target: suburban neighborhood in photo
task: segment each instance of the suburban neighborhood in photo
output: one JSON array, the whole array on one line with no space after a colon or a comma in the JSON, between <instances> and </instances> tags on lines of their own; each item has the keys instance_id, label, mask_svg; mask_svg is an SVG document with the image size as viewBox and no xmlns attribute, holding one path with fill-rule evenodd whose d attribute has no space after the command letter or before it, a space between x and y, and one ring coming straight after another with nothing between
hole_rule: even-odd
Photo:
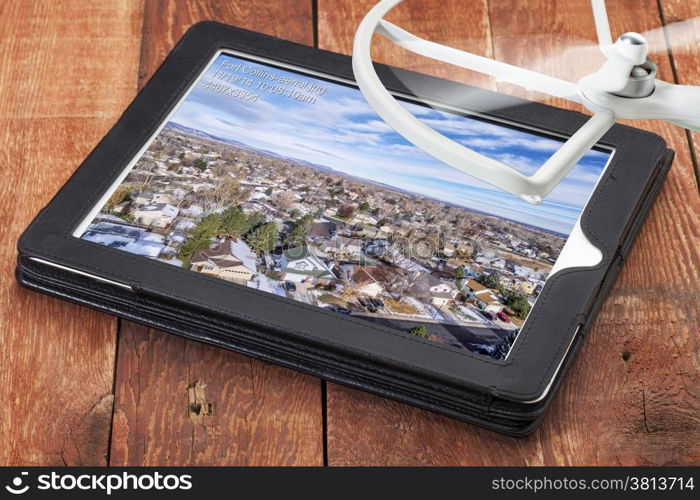
<instances>
[{"instance_id":1,"label":"suburban neighborhood in photo","mask_svg":"<svg viewBox=\"0 0 700 500\"><path fill-rule=\"evenodd\" d=\"M605 153L591 152L542 206L533 206L459 173L413 148L385 126L364 102L356 89L223 55L211 67L86 228L81 238L244 286L378 324L433 341L504 359L542 288L608 157ZM442 133L529 172L542 163L560 143L536 135L407 103L411 110ZM259 84L278 81L287 95ZM232 86L227 92L220 91L223 84ZM234 95L230 89L245 89Z\"/></svg>"}]
</instances>

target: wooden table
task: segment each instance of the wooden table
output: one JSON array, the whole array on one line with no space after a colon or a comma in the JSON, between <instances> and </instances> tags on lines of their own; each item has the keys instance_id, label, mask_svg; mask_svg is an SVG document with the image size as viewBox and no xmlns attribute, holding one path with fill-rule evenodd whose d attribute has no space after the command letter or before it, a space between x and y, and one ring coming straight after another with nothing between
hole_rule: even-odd
<instances>
[{"instance_id":1,"label":"wooden table","mask_svg":"<svg viewBox=\"0 0 700 500\"><path fill-rule=\"evenodd\" d=\"M189 341L19 288L13 277L16 238L106 132L190 24L203 19L212 19L349 54L354 28L373 1L343 0L114 0L94 1L8 0L0 3L0 150L2 156L0 322L0 463L42 465L301 464L697 464L700 460L700 232L698 184L698 136L662 123L644 123L640 126L661 134L678 153L670 175L617 283L540 429L527 439L515 439L239 355ZM408 0L389 18L422 36L511 63L532 64L553 75L575 80L600 65L601 56L554 57L573 42L596 40L588 0ZM641 31L700 15L700 0L608 0L613 32ZM700 41L689 51L668 51L663 35L651 39L662 80L700 84ZM377 59L522 96L520 89L494 83L490 78L429 62L378 42ZM559 106L572 107L568 102L549 100Z\"/></svg>"}]
</instances>

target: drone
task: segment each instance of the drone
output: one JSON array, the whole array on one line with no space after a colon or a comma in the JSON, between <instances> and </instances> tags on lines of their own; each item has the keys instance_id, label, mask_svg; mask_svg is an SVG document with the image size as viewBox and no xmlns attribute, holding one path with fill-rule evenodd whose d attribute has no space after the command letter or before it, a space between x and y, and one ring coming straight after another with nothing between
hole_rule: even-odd
<instances>
[{"instance_id":1,"label":"drone","mask_svg":"<svg viewBox=\"0 0 700 500\"><path fill-rule=\"evenodd\" d=\"M678 85L656 79L657 66L647 58L649 50L645 37L635 32L625 33L613 42L604 0L591 0L599 47L607 60L598 70L575 83L425 40L383 19L387 13L404 0L380 0L363 18L355 34L352 60L354 73L358 86L371 107L388 125L409 142L447 165L517 196L532 204L540 204L588 151L596 144L618 119L661 119L693 131L700 131L700 86ZM566 140L558 150L532 175L524 175L505 163L492 159L454 141L425 124L403 107L383 85L374 68L370 52L372 37L376 32L403 48L423 56L493 76L498 80L582 104L593 114L584 125Z\"/></svg>"}]
</instances>

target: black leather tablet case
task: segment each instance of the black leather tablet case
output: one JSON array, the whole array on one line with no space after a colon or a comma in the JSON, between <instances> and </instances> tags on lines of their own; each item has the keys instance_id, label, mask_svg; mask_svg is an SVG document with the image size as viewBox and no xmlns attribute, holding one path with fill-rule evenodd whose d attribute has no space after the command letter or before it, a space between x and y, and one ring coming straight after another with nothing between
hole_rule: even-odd
<instances>
[{"instance_id":1,"label":"black leather tablet case","mask_svg":"<svg viewBox=\"0 0 700 500\"><path fill-rule=\"evenodd\" d=\"M504 361L435 343L388 328L327 311L76 238L71 233L144 144L218 49L229 49L352 80L351 58L207 21L191 28L116 124L22 236L18 244L17 278L23 286L182 336L220 346L513 435L530 433L541 419L627 255L672 162L673 154L658 135L617 125L599 142L616 150L580 220L584 233L603 254L602 263L592 268L568 268L549 278L509 357ZM525 101L439 79L378 65L378 72L389 89L527 125L557 134L570 135L585 122L585 115ZM117 286L85 275L101 277L124 286ZM85 273L70 272L45 262Z\"/></svg>"}]
</instances>

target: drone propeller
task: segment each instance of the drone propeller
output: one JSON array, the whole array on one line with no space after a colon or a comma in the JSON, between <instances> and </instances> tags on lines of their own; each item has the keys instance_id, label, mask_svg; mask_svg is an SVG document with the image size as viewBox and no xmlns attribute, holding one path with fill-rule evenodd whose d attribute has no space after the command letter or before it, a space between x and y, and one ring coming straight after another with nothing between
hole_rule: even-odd
<instances>
[{"instance_id":1,"label":"drone propeller","mask_svg":"<svg viewBox=\"0 0 700 500\"><path fill-rule=\"evenodd\" d=\"M611 46L605 48L604 52L608 59L603 65L594 75L593 82L601 89L607 92L614 93L622 91L627 85L635 67L640 66L646 61L648 51L646 40L638 33L630 32L623 35Z\"/></svg>"},{"instance_id":2,"label":"drone propeller","mask_svg":"<svg viewBox=\"0 0 700 500\"><path fill-rule=\"evenodd\" d=\"M649 51L645 36L634 32L626 33L613 44L604 0L591 0L600 50L608 59L597 71L574 83L425 40L384 20L384 16L403 0L380 0L368 13L357 28L353 48L353 69L359 87L369 104L388 125L414 145L454 168L519 196L529 202L539 204L575 165L591 147L597 143L618 118L659 118L692 130L700 130L700 87L669 84L655 79L656 67L647 57ZM386 90L374 69L370 50L373 33L378 33L411 52L454 65L494 76L498 80L580 103L593 112L593 116L554 153L533 175L526 176L506 164L485 156L450 139L416 118ZM698 36L692 26L696 20L668 25L683 42ZM655 37L659 35L658 29L646 33Z\"/></svg>"},{"instance_id":3,"label":"drone propeller","mask_svg":"<svg viewBox=\"0 0 700 500\"><path fill-rule=\"evenodd\" d=\"M600 49L606 56L609 55L609 51L613 44L610 26L607 14L607 11L604 0L592 0L591 4L592 6L598 41Z\"/></svg>"},{"instance_id":4,"label":"drone propeller","mask_svg":"<svg viewBox=\"0 0 700 500\"><path fill-rule=\"evenodd\" d=\"M633 76L645 76L643 65L646 63L649 51L647 43L647 39L656 39L660 36L666 38L673 31L672 38L685 41L698 38L697 28L692 20L675 23L641 34L634 32L628 32L619 37L616 42L612 44L612 37L604 0L591 0L592 7L600 51L608 58L603 65L589 80L589 84L594 84L602 90L612 93L617 93L623 91Z\"/></svg>"},{"instance_id":5,"label":"drone propeller","mask_svg":"<svg viewBox=\"0 0 700 500\"><path fill-rule=\"evenodd\" d=\"M598 38L598 45L602 53L607 57L614 56L616 51L615 46L622 42L634 45L640 45L645 44L647 40L668 39L675 41L674 52L676 52L681 44L685 45L700 40L700 17L689 19L668 24L661 27L646 31L640 34L636 33L629 33L630 37L626 39L624 34L615 44L613 42L605 4L605 0L591 0L591 4ZM629 48L622 48L618 46L617 51L621 50L636 59L638 54L634 52L627 52Z\"/></svg>"},{"instance_id":6,"label":"drone propeller","mask_svg":"<svg viewBox=\"0 0 700 500\"><path fill-rule=\"evenodd\" d=\"M537 90L553 96L560 97L579 102L578 89L576 84L540 73L515 66L425 40L402 29L387 21L380 19L376 32L383 35L400 46L412 52L437 60L473 70L496 77L500 81L508 82L524 87L529 90ZM396 3L402 0L392 0Z\"/></svg>"},{"instance_id":7,"label":"drone propeller","mask_svg":"<svg viewBox=\"0 0 700 500\"><path fill-rule=\"evenodd\" d=\"M600 86L610 92L616 92L625 86L627 80L632 73L639 71L638 66L644 65L646 61L642 60L642 54L666 53L670 47L675 56L691 50L697 50L696 44L700 42L700 17L675 22L639 33L627 33L621 36L616 43L612 43L607 18L604 8L604 2L592 0L595 23L599 41L597 45L585 40L573 40L555 56L538 59L529 62L528 67L535 71L543 72L552 67L568 67L572 61L596 61L596 52L600 52L609 60L597 72L600 76L598 82ZM528 38L528 34L521 37L521 43L532 43ZM646 53L640 45L634 44L646 43ZM630 57L636 63L632 66L628 65Z\"/></svg>"},{"instance_id":8,"label":"drone propeller","mask_svg":"<svg viewBox=\"0 0 700 500\"><path fill-rule=\"evenodd\" d=\"M586 41L573 42L557 56L531 61L526 69L460 50L423 39L381 18L375 31L407 50L440 61L493 76L497 81L510 83L521 87L577 102L581 102L578 85L543 73L555 60L557 68L575 61L595 60L596 45ZM673 48L675 54L681 53L695 42L700 42L700 17L672 23L640 33L630 32L624 34L613 43L604 0L591 0L598 39L597 49L608 59L596 72L596 87L611 93L621 92L627 84L630 76L644 76L650 71L646 66L648 54L667 50L666 46L653 48L647 45L648 40L656 41L668 38L677 41ZM396 5L403 0L387 0ZM519 38L528 44L526 35Z\"/></svg>"}]
</instances>

